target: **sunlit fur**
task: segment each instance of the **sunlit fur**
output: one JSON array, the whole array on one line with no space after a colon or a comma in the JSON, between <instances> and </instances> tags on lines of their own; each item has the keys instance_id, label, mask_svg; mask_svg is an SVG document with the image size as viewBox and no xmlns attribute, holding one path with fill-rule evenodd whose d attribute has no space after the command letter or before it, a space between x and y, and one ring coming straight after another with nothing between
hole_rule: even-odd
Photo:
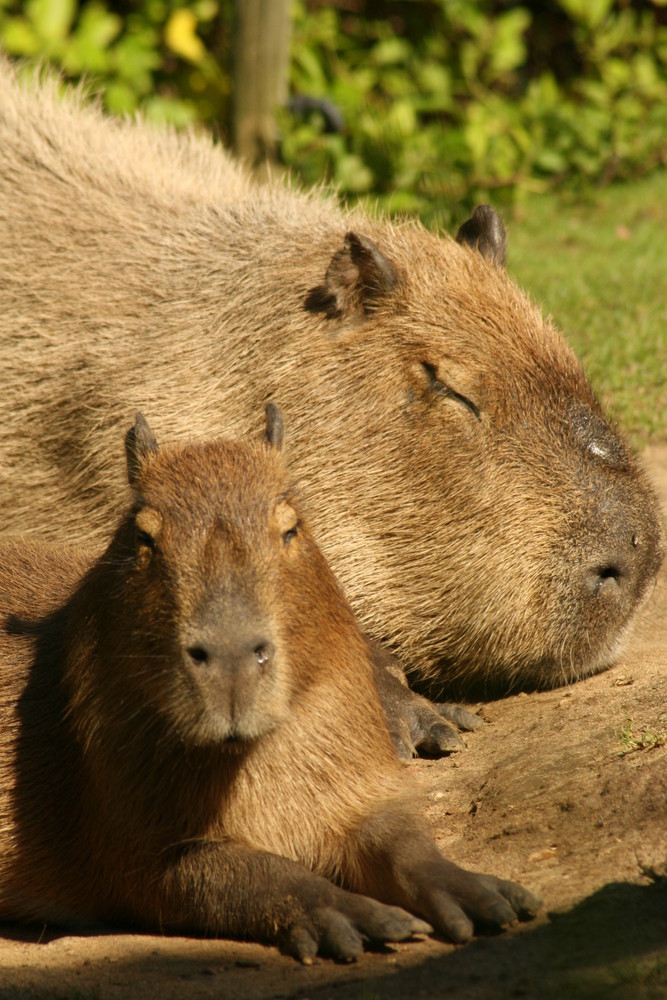
<instances>
[{"instance_id":1,"label":"sunlit fur","mask_svg":"<svg viewBox=\"0 0 667 1000\"><path fill-rule=\"evenodd\" d=\"M0 528L103 538L122 501L122 476L114 457L116 437L139 406L154 414L158 437L256 431L266 399L282 406L289 428L289 450L315 535L367 633L394 648L405 665L443 687L496 690L557 684L605 667L658 572L663 544L657 504L640 466L603 416L580 365L555 329L503 273L475 252L412 222L385 222L360 211L345 213L318 193L302 194L277 182L256 188L209 138L154 131L143 123L107 121L98 110L57 94L53 82L21 91L6 66L0 72L0 385ZM325 274L350 229L372 240L397 275L395 287L373 297L346 261L338 276L348 294L337 317L305 308L313 289L326 287ZM623 566L619 584L600 598L585 587L591 569ZM460 395L439 393L440 383Z\"/></svg>"},{"instance_id":2,"label":"sunlit fur","mask_svg":"<svg viewBox=\"0 0 667 1000\"><path fill-rule=\"evenodd\" d=\"M395 757L374 685L368 650L333 576L312 539L275 452L263 443L165 447L147 456L130 505L107 549L97 559L91 548L48 545L26 537L0 540L0 919L133 922L157 928L168 913L168 852L191 842L226 842L276 854L361 891L374 879L354 845L354 833L368 818L391 811L408 841L420 840L419 823L402 804L410 799L402 767ZM205 601L214 601L216 626L230 601L258 615L275 644L275 656L257 682L257 696L241 737L228 746L227 735L238 736L224 699L210 706L191 683L181 655L184 638ZM191 915L171 916L174 924L207 933L247 934L272 939L302 905L298 897L283 902L281 914L253 910L255 896L270 898L272 887L253 883L246 899L223 867L207 890L213 915L193 898ZM156 528L153 548L135 539L137 521ZM230 639L247 624L238 618L229 622ZM297 534L285 541L285 530L299 521Z\"/></svg>"}]
</instances>

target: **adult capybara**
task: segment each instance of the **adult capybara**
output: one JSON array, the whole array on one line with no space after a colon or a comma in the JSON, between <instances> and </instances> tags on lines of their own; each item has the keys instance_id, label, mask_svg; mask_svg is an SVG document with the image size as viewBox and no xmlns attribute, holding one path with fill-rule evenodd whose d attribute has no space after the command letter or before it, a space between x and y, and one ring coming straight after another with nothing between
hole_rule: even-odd
<instances>
[{"instance_id":1,"label":"adult capybara","mask_svg":"<svg viewBox=\"0 0 667 1000\"><path fill-rule=\"evenodd\" d=\"M117 512L122 488L112 447L126 414L142 406L157 414L156 427L176 436L255 433L263 403L276 398L290 423L292 464L303 483L304 506L315 534L367 634L397 652L403 664L454 689L552 685L597 671L613 661L627 626L657 573L663 545L656 500L636 460L606 420L580 366L559 334L497 266L504 256L504 229L492 209L483 208L460 230L460 243L427 232L415 222L390 223L359 211L344 213L331 201L274 183L255 187L210 139L151 130L143 123L111 121L73 97L59 98L52 82L22 90L3 64L0 86L0 528L99 538Z\"/></svg>"},{"instance_id":2,"label":"adult capybara","mask_svg":"<svg viewBox=\"0 0 667 1000\"><path fill-rule=\"evenodd\" d=\"M371 655L350 608L307 528L276 452L283 431L279 413L269 407L266 442L193 444L159 448L141 416L127 436L127 466L135 500L97 562L86 548L49 547L29 539L1 540L0 556L0 919L52 921L77 925L105 922L275 942L305 961L320 952L349 960L362 951L363 941L399 940L430 929L415 913L457 942L469 938L475 923L500 927L536 912L537 899L514 883L465 871L443 858L412 814L403 768L393 752L373 678Z\"/></svg>"}]
</instances>

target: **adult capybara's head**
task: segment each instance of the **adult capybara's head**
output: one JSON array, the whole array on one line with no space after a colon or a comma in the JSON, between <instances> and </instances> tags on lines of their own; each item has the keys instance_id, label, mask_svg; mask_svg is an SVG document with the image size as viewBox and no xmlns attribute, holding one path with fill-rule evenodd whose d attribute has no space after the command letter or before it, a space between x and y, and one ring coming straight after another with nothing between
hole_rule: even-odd
<instances>
[{"instance_id":1,"label":"adult capybara's head","mask_svg":"<svg viewBox=\"0 0 667 1000\"><path fill-rule=\"evenodd\" d=\"M311 550L320 558L300 523L277 453L282 437L282 418L274 406L267 408L267 433L265 442L212 442L208 444L159 446L141 413L126 437L128 475L135 502L113 539L97 573L104 576L106 594L88 584L87 591L103 608L97 654L101 672L91 690L99 692L99 682L119 686L118 695L124 704L148 705L167 720L184 743L202 746L213 744L243 745L260 738L287 717L295 688L305 683L284 655L297 591L321 570L317 562L311 572ZM77 712L92 726L94 713Z\"/></svg>"},{"instance_id":2,"label":"adult capybara's head","mask_svg":"<svg viewBox=\"0 0 667 1000\"><path fill-rule=\"evenodd\" d=\"M632 615L653 583L662 558L663 538L656 499L638 463L604 415L580 365L555 328L510 281L500 266L505 254L504 227L493 210L483 206L461 230L456 244L407 225L372 232L373 239L351 232L332 259L322 284L311 289L305 307L322 317L323 327L346 360L335 373L335 391L321 385L320 401L336 411L346 470L338 490L336 468L330 468L331 502L349 517L346 529L371 556L348 567L331 556L325 527L321 540L367 629L395 646L424 675L447 682L456 690L551 686L603 668L611 662ZM372 600L374 589L382 593L381 611Z\"/></svg>"}]
</instances>

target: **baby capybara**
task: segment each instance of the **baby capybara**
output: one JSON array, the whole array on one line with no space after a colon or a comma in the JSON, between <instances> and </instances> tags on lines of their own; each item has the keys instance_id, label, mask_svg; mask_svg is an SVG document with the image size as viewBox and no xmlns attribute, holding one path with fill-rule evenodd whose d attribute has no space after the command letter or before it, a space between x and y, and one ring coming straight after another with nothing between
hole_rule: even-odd
<instances>
[{"instance_id":1,"label":"baby capybara","mask_svg":"<svg viewBox=\"0 0 667 1000\"><path fill-rule=\"evenodd\" d=\"M80 927L102 923L274 942L305 962L318 953L351 960L367 941L402 940L432 927L455 941L465 941L477 925L501 927L536 913L536 897L515 883L463 870L442 857L416 818L373 681L369 649L327 564L309 533L280 462L282 417L269 406L265 441L159 446L141 415L125 439L133 501L101 558L82 547L55 547L29 539L3 539L0 548L0 920L52 921Z\"/></svg>"}]
</instances>

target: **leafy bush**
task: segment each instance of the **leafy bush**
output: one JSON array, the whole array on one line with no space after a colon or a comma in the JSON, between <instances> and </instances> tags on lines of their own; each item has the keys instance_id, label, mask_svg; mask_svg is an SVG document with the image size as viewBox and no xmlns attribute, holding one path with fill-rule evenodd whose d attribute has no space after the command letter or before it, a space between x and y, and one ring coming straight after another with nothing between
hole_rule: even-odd
<instances>
[{"instance_id":1,"label":"leafy bush","mask_svg":"<svg viewBox=\"0 0 667 1000\"><path fill-rule=\"evenodd\" d=\"M149 119L167 121L179 126L198 120L214 120L224 117L229 89L229 74L224 72L215 56L216 48L225 52L230 48L225 25L230 22L231 0L196 0L185 7L179 0L140 0L124 4L92 0L80 3L76 0L0 0L0 44L10 55L30 59L39 59L58 66L71 79L85 78L101 93L106 109L115 114L130 114L140 107ZM208 40L208 49L200 35Z\"/></svg>"},{"instance_id":2,"label":"leafy bush","mask_svg":"<svg viewBox=\"0 0 667 1000\"><path fill-rule=\"evenodd\" d=\"M667 161L667 32L663 0L632 5L625 0L560 0L548 6L536 0L517 6L491 0L431 0L354 4L356 12L299 1L296 10L292 84L295 92L327 96L342 110L347 126L343 134L329 135L317 114L302 122L283 116L283 158L310 182L326 173L346 195L373 195L387 208L415 210L426 216L449 213L448 206L458 205L464 212L471 202L492 196L495 201L562 183L578 185L632 175Z\"/></svg>"},{"instance_id":3,"label":"leafy bush","mask_svg":"<svg viewBox=\"0 0 667 1000\"><path fill-rule=\"evenodd\" d=\"M667 0L525 0L520 6L500 0L295 0L291 92L330 101L342 112L345 127L335 132L320 111L280 112L282 162L308 182L334 181L347 198L368 197L390 210L416 211L449 223L452 204L463 213L473 201L491 197L496 202L557 185L577 186L635 175L667 161ZM130 113L139 107L151 119L165 119L179 126L199 120L226 132L229 116L232 0L0 0L0 43L14 56L46 59L74 79L87 76L112 113Z\"/></svg>"}]
</instances>

